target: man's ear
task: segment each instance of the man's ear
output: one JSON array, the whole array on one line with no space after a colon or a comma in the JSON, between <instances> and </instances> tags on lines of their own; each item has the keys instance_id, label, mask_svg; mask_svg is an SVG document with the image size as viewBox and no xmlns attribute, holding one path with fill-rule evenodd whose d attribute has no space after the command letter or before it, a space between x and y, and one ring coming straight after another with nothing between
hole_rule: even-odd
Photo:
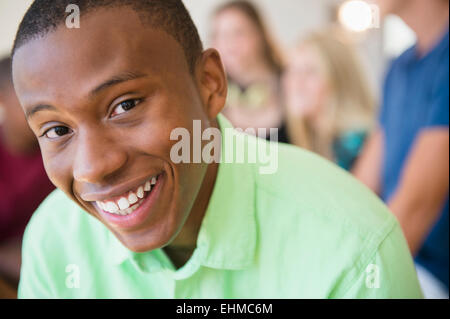
<instances>
[{"instance_id":1,"label":"man's ear","mask_svg":"<svg viewBox=\"0 0 450 319\"><path fill-rule=\"evenodd\" d=\"M213 49L208 49L202 53L201 59L197 66L196 75L201 97L209 119L211 120L215 119L225 106L228 88L226 75L224 69L220 56L217 50Z\"/></svg>"}]
</instances>

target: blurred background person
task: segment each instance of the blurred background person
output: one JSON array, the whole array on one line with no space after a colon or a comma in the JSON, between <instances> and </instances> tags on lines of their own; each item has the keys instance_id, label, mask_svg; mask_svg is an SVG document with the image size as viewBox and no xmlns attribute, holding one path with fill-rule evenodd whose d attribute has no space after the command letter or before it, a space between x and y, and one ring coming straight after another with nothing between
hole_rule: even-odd
<instances>
[{"instance_id":1,"label":"blurred background person","mask_svg":"<svg viewBox=\"0 0 450 319\"><path fill-rule=\"evenodd\" d=\"M418 42L393 62L387 75L384 87L384 97L379 118L379 128L370 139L355 169L355 175L381 196L387 203L401 224L412 253L416 257L417 269L425 296L432 298L448 298L449 272L449 204L448 198L449 178L449 0L378 0L381 12L385 14L396 14L414 30Z\"/></svg>"},{"instance_id":2,"label":"blurred background person","mask_svg":"<svg viewBox=\"0 0 450 319\"><path fill-rule=\"evenodd\" d=\"M20 270L21 241L24 229L31 215L42 201L51 191L53 187L45 173L37 141L26 121L23 111L15 94L11 76L11 58L2 58L0 62L0 163L0 286L0 298L4 294L10 295L7 290L12 291L17 288Z\"/></svg>"},{"instance_id":3,"label":"blurred background person","mask_svg":"<svg viewBox=\"0 0 450 319\"><path fill-rule=\"evenodd\" d=\"M282 104L281 87L281 78L283 70L282 59L277 48L268 33L267 28L258 10L250 1L232 1L223 5L216 10L213 17L213 25L212 40L213 46L219 50L229 79L229 90L226 107L223 112L235 127L244 129L273 128L279 128L278 141L287 142Z\"/></svg>"},{"instance_id":4,"label":"blurred background person","mask_svg":"<svg viewBox=\"0 0 450 319\"><path fill-rule=\"evenodd\" d=\"M372 128L375 100L357 54L342 30L332 28L312 33L304 38L298 46L291 53L284 80L284 87L289 138L292 143L315 152L335 162L346 170L350 169L358 155L366 137Z\"/></svg>"}]
</instances>

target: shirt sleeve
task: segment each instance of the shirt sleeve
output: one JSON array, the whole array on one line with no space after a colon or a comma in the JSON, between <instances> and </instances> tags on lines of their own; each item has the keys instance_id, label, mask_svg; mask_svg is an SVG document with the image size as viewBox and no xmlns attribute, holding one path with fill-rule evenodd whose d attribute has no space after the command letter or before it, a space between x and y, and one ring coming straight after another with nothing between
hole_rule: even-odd
<instances>
[{"instance_id":1,"label":"shirt sleeve","mask_svg":"<svg viewBox=\"0 0 450 319\"><path fill-rule=\"evenodd\" d=\"M52 237L49 233L49 228L46 221L42 219L42 214L52 206L52 195L49 196L33 215L25 231L22 243L22 258L21 273L18 291L18 299L41 299L56 298L57 296L52 287L55 269L52 270L51 262L53 262L55 257L51 244L52 242Z\"/></svg>"},{"instance_id":2,"label":"shirt sleeve","mask_svg":"<svg viewBox=\"0 0 450 319\"><path fill-rule=\"evenodd\" d=\"M353 280L353 284L341 298L358 299L421 299L423 296L417 276L416 270L405 239L400 227L397 222L393 229L380 245L374 256L368 262L364 262L359 275Z\"/></svg>"},{"instance_id":3,"label":"shirt sleeve","mask_svg":"<svg viewBox=\"0 0 450 319\"><path fill-rule=\"evenodd\" d=\"M54 298L49 283L51 282L48 268L44 265L48 264L44 260L41 252L42 248L38 247L32 239L34 237L28 232L24 238L23 242L22 257L21 275L18 292L18 299L43 299Z\"/></svg>"}]
</instances>

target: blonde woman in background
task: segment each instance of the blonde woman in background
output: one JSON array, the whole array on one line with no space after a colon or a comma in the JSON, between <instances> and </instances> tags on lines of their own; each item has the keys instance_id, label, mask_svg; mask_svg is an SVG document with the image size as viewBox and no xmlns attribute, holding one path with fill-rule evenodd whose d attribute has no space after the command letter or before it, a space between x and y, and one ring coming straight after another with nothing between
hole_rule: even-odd
<instances>
[{"instance_id":1,"label":"blonde woman in background","mask_svg":"<svg viewBox=\"0 0 450 319\"><path fill-rule=\"evenodd\" d=\"M213 17L213 27L212 38L213 46L219 50L228 76L229 84L229 92L227 100L227 106L223 112L235 127L244 129L273 128L279 128L278 141L287 142L286 137L282 104L281 83L281 77L283 69L280 55L269 35L263 19L257 9L250 1L231 1L218 8Z\"/></svg>"},{"instance_id":2,"label":"blonde woman in background","mask_svg":"<svg viewBox=\"0 0 450 319\"><path fill-rule=\"evenodd\" d=\"M287 110L288 136L292 143L315 152L335 162L349 171L357 157L367 135L372 128L375 101L355 51L348 42L343 32L336 29L332 29L310 34L292 51L284 80L284 88Z\"/></svg>"}]
</instances>

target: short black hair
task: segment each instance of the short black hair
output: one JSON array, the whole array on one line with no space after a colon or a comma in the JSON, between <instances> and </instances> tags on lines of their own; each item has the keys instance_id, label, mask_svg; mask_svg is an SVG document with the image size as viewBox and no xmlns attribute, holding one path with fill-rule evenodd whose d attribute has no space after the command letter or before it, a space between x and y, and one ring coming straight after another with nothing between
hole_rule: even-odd
<instances>
[{"instance_id":1,"label":"short black hair","mask_svg":"<svg viewBox=\"0 0 450 319\"><path fill-rule=\"evenodd\" d=\"M12 57L15 54L16 50L29 41L44 36L65 22L67 16L66 9L68 5L74 4L79 7L81 16L99 9L105 8L124 7L124 6L132 8L140 16L142 23L157 29L161 29L177 40L183 49L191 72L193 72L197 61L203 50L203 46L196 27L188 11L181 0L35 0L27 11L21 23L17 32L12 51Z\"/></svg>"}]
</instances>

